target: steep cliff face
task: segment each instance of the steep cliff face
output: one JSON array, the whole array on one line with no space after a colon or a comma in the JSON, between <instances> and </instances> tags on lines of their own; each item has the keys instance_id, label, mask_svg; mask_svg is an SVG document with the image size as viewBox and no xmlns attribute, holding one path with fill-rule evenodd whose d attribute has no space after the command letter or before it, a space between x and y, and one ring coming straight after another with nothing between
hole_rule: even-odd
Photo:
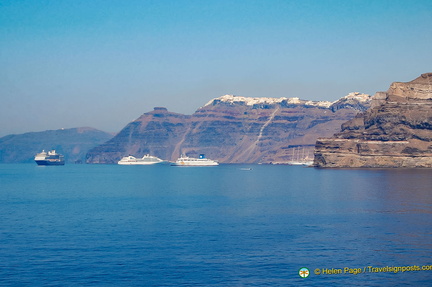
<instances>
[{"instance_id":1,"label":"steep cliff face","mask_svg":"<svg viewBox=\"0 0 432 287\"><path fill-rule=\"evenodd\" d=\"M404 83L397 82L392 84L386 93L378 93L374 98L371 109L357 116L353 119L342 125L342 131L331 138L321 138L317 140L314 162L314 166L323 167L432 167L432 73L427 73L410 82Z\"/></svg>"},{"instance_id":2,"label":"steep cliff face","mask_svg":"<svg viewBox=\"0 0 432 287\"><path fill-rule=\"evenodd\" d=\"M312 158L313 148L317 137L330 136L339 130L341 124L352 118L360 111L366 110L369 106L371 97L367 95L357 93L353 93L335 102L318 102L301 100L297 98L250 98L227 95L219 98L213 99L190 116L172 113L162 108L155 108L153 112L146 113L136 120L127 125L118 135L106 143L91 150L87 155L87 163L115 163L123 156L130 154L137 156L141 156L148 153L166 160L176 160L181 153L193 156L204 153L210 158L219 160L224 163L285 163L290 160L308 155Z\"/></svg>"},{"instance_id":3,"label":"steep cliff face","mask_svg":"<svg viewBox=\"0 0 432 287\"><path fill-rule=\"evenodd\" d=\"M146 154L154 155L163 159L171 159L171 156L184 139L186 132L190 126L190 116L170 112L165 108L157 107L153 111L144 114L121 130L116 136L107 142L90 150L87 155L87 163L115 163L124 156L130 155L142 156Z\"/></svg>"},{"instance_id":4,"label":"steep cliff face","mask_svg":"<svg viewBox=\"0 0 432 287\"><path fill-rule=\"evenodd\" d=\"M340 125L347 119L354 117L358 112L357 108L349 107L340 107L340 109L334 109L334 105L340 105L344 98L335 103L325 102L304 101L297 98L249 98L226 95L211 101L197 111L192 118L192 128L188 133L182 147L184 152L196 156L200 151L207 153L209 157L218 158L221 162L234 163L241 163L245 162L252 163L284 163L297 158L312 157L314 143L316 138L339 129ZM351 98L355 95L362 98L355 101L364 108L368 106L370 97L366 95L354 94L347 97Z\"/></svg>"}]
</instances>

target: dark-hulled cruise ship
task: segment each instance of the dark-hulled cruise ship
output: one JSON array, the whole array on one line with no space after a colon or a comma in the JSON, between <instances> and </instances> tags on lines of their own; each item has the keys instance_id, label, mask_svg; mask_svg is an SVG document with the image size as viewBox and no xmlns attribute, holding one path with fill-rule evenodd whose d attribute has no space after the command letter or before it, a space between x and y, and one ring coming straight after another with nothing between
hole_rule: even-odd
<instances>
[{"instance_id":1,"label":"dark-hulled cruise ship","mask_svg":"<svg viewBox=\"0 0 432 287\"><path fill-rule=\"evenodd\" d=\"M53 150L46 152L43 150L42 152L37 154L35 157L35 162L39 165L63 165L65 164L64 157L63 155L59 154L54 150Z\"/></svg>"}]
</instances>

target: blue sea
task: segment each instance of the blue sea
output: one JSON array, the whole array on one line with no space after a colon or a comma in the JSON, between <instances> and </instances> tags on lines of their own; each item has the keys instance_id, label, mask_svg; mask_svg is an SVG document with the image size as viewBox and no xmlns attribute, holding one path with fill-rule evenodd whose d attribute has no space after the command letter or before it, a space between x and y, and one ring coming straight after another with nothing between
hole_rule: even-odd
<instances>
[{"instance_id":1,"label":"blue sea","mask_svg":"<svg viewBox=\"0 0 432 287\"><path fill-rule=\"evenodd\" d=\"M319 169L278 165L221 165L217 167L172 167L168 165L143 166L92 165L38 166L34 164L1 164L0 169L0 286L403 286L432 286L432 270L416 270L432 265L432 170L394 169L357 170ZM299 274L300 268L308 268L308 276L303 278ZM393 267L405 267L404 271L395 272Z\"/></svg>"}]
</instances>

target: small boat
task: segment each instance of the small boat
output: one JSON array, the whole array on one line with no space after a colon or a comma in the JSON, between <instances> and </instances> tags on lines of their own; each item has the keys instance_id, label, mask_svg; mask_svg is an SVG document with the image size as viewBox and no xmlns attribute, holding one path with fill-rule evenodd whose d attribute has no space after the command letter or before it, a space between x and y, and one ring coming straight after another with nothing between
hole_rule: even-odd
<instances>
[{"instance_id":1,"label":"small boat","mask_svg":"<svg viewBox=\"0 0 432 287\"><path fill-rule=\"evenodd\" d=\"M53 150L46 152L43 149L42 152L37 154L36 155L34 161L39 165L63 165L65 164L64 157L63 155L59 154L54 150Z\"/></svg>"},{"instance_id":2,"label":"small boat","mask_svg":"<svg viewBox=\"0 0 432 287\"><path fill-rule=\"evenodd\" d=\"M163 160L157 157L146 154L148 155L145 155L141 158L134 158L136 157L130 155L128 156L123 157L118 163L120 165L149 165L161 163L163 162Z\"/></svg>"},{"instance_id":3,"label":"small boat","mask_svg":"<svg viewBox=\"0 0 432 287\"><path fill-rule=\"evenodd\" d=\"M172 163L172 166L216 166L220 164L217 161L206 158L204 154L200 154L199 158L191 158L184 155L180 155L182 156L175 161L177 162Z\"/></svg>"}]
</instances>

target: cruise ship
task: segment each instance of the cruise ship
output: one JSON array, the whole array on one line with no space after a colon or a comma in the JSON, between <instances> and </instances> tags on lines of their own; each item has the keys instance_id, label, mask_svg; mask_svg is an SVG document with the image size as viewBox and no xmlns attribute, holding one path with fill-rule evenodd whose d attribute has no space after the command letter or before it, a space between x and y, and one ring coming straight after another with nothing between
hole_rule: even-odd
<instances>
[{"instance_id":1,"label":"cruise ship","mask_svg":"<svg viewBox=\"0 0 432 287\"><path fill-rule=\"evenodd\" d=\"M220 164L217 161L209 159L206 158L204 154L200 154L199 158L191 158L184 155L180 155L182 156L175 161L177 162L172 163L172 166L216 166Z\"/></svg>"},{"instance_id":2,"label":"cruise ship","mask_svg":"<svg viewBox=\"0 0 432 287\"><path fill-rule=\"evenodd\" d=\"M37 154L34 159L37 164L40 165L63 165L65 164L64 157L63 155L59 154L54 150L53 150L46 152L43 149L42 152Z\"/></svg>"},{"instance_id":3,"label":"cruise ship","mask_svg":"<svg viewBox=\"0 0 432 287\"><path fill-rule=\"evenodd\" d=\"M128 156L123 157L118 163L120 165L150 165L154 164L161 163L164 161L159 158L148 154L146 155L145 155L141 158L134 158L136 157L130 155Z\"/></svg>"}]
</instances>

